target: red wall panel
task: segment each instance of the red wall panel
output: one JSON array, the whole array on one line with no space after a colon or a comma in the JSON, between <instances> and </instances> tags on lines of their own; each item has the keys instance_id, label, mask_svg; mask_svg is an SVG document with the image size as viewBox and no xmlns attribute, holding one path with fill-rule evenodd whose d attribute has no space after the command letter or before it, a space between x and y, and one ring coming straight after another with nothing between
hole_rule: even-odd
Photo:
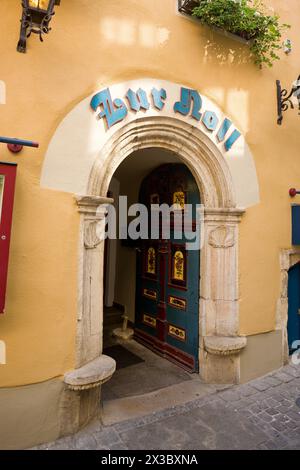
<instances>
[{"instance_id":1,"label":"red wall panel","mask_svg":"<svg viewBox=\"0 0 300 470\"><path fill-rule=\"evenodd\" d=\"M4 184L2 185L2 190L0 193L0 208L1 206L1 195L2 197L2 207L0 217L1 217L0 222L0 314L4 313L5 307L5 302L7 279L10 240L11 232L12 218L16 175L17 165L13 164L0 162L0 178L4 177Z\"/></svg>"}]
</instances>

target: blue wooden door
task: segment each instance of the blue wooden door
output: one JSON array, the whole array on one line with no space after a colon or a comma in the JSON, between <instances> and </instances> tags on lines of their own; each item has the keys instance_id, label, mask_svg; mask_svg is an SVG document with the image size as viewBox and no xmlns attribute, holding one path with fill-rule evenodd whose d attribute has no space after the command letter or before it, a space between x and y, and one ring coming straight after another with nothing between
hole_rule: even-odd
<instances>
[{"instance_id":1,"label":"blue wooden door","mask_svg":"<svg viewBox=\"0 0 300 470\"><path fill-rule=\"evenodd\" d=\"M289 271L288 288L288 338L290 354L294 351L299 348L299 344L295 343L300 341L300 281L300 264L298 263L292 267Z\"/></svg>"},{"instance_id":2,"label":"blue wooden door","mask_svg":"<svg viewBox=\"0 0 300 470\"><path fill-rule=\"evenodd\" d=\"M170 222L170 233L168 237L163 233L160 220L160 236L158 240L148 240L142 242L137 262L137 291L135 337L155 351L190 371L198 371L199 319L199 288L200 266L200 253L199 249L191 251L186 248L193 237L196 227L196 205L200 203L199 191L192 175L184 165L172 164L160 167L150 174L144 181L141 188L140 201L149 207L151 203L167 204L171 206L176 203L183 208L185 204L191 204L193 208L193 215L182 234L178 233L173 218Z\"/></svg>"}]
</instances>

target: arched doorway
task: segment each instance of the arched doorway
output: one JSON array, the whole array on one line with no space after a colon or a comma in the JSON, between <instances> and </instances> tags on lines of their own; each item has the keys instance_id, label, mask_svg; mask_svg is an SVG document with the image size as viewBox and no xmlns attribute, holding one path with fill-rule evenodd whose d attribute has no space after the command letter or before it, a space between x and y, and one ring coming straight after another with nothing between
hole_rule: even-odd
<instances>
[{"instance_id":1,"label":"arched doorway","mask_svg":"<svg viewBox=\"0 0 300 470\"><path fill-rule=\"evenodd\" d=\"M135 328L135 339L165 357L189 371L194 372L198 371L199 359L199 312L200 234L201 230L198 209L200 209L200 194L193 176L189 170L174 153L159 149L152 148L132 153L116 170L109 187L109 195L114 198L114 206L120 210L123 204L118 202L119 196L127 200L127 211L137 203L141 204L147 215L144 228L138 227L137 238L132 239L120 240L106 240L105 252L104 299L104 347L111 343L111 336L124 316L129 320L130 326ZM127 218L127 214L119 214L120 218ZM108 348L105 353L112 354L113 350Z\"/></svg>"},{"instance_id":2,"label":"arched doorway","mask_svg":"<svg viewBox=\"0 0 300 470\"><path fill-rule=\"evenodd\" d=\"M165 233L165 238L161 237L161 230L151 235L158 227L162 230L162 220L155 217L153 227L148 219L148 239L107 240L105 269L106 273L103 320L104 342L104 354L114 358L117 363L117 370L113 377L103 388L103 408L106 419L113 401L127 399L162 390L172 386L182 386L193 378L189 372L198 372L199 356L199 288L200 256L199 245L197 250L185 250L187 244L196 242L196 236L192 236L196 229L196 205L200 203L200 194L193 176L175 153L158 148L148 148L135 152L127 157L119 166L115 172L109 186L109 193L118 207L118 197L127 198L127 210L137 203L142 203L145 208L149 208L150 202L164 204L168 210L173 204L174 198L183 197L186 211L191 203L193 210L192 218L187 217L182 232L173 233L177 226L171 218L176 214L170 213L170 226L164 223L167 232L170 227L170 234ZM184 253L184 265L178 276L171 272L173 257L177 252ZM153 242L157 249L154 255L155 261L150 273L146 268L147 246ZM128 327L135 330L134 338L113 333L121 329L123 315L129 319ZM176 216L181 215L183 220L182 208L177 207ZM165 223L169 214L166 210L163 215ZM109 303L107 293L113 293ZM128 224L135 219L129 216ZM109 265L115 259L114 267ZM149 220L151 215L148 210Z\"/></svg>"},{"instance_id":3,"label":"arched doorway","mask_svg":"<svg viewBox=\"0 0 300 470\"><path fill-rule=\"evenodd\" d=\"M135 151L152 148L161 148L175 153L189 169L194 177L200 192L201 201L204 206L204 223L203 244L201 256L199 320L201 334L198 343L200 374L206 382L234 383L239 381L240 368L239 353L246 345L246 338L239 336L238 251L238 227L244 210L237 208L231 174L222 154L201 131L177 119L164 117L150 117L137 120L123 127L114 134L102 150L91 172L87 196L81 196L77 198L82 219L79 288L79 318L77 338L78 342L77 354L78 367L101 355L104 343L98 340L103 337L103 275L104 245L97 235L97 225L105 213L105 204L112 201L107 198L110 182L116 170L125 159Z\"/></svg>"}]
</instances>

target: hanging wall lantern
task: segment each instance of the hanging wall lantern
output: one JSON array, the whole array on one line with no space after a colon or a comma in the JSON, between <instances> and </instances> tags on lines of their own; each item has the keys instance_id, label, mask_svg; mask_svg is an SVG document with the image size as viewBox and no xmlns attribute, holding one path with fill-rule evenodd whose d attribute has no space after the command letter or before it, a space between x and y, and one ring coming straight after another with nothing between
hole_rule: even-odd
<instances>
[{"instance_id":1,"label":"hanging wall lantern","mask_svg":"<svg viewBox=\"0 0 300 470\"><path fill-rule=\"evenodd\" d=\"M22 0L22 5L23 9L21 23L20 38L17 47L18 52L26 53L26 41L29 36L33 33L39 35L41 41L43 41L43 35L48 34L51 29L49 26L50 21L55 13L54 10L55 5L60 5L60 0Z\"/></svg>"},{"instance_id":2,"label":"hanging wall lantern","mask_svg":"<svg viewBox=\"0 0 300 470\"><path fill-rule=\"evenodd\" d=\"M277 101L278 115L277 122L280 126L282 124L283 116L283 112L288 110L289 108L293 109L297 107L299 111L300 116L300 74L298 78L293 84L290 92L286 89L282 89L280 80L276 80L277 92Z\"/></svg>"}]
</instances>

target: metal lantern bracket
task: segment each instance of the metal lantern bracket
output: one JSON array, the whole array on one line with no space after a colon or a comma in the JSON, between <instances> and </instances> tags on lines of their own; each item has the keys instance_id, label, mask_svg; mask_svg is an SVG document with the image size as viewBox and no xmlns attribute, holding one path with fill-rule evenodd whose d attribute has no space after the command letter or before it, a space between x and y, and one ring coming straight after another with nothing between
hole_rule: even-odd
<instances>
[{"instance_id":1,"label":"metal lantern bracket","mask_svg":"<svg viewBox=\"0 0 300 470\"><path fill-rule=\"evenodd\" d=\"M277 108L278 112L277 121L278 125L281 125L283 120L283 112L287 111L289 108L294 109L294 105L291 99L293 95L297 96L299 104L298 107L300 115L300 75L295 83L294 83L290 92L286 89L282 89L280 80L276 80L277 96Z\"/></svg>"},{"instance_id":2,"label":"metal lantern bracket","mask_svg":"<svg viewBox=\"0 0 300 470\"><path fill-rule=\"evenodd\" d=\"M20 36L19 41L17 47L17 51L22 53L26 53L26 42L32 33L39 35L40 41L44 42L43 41L43 35L49 33L51 29L49 25L51 20L55 13L54 8L55 5L60 5L60 0L49 0L47 9L43 9L38 7L34 7L30 6L29 0L22 0L22 9L23 7L21 22Z\"/></svg>"}]
</instances>

